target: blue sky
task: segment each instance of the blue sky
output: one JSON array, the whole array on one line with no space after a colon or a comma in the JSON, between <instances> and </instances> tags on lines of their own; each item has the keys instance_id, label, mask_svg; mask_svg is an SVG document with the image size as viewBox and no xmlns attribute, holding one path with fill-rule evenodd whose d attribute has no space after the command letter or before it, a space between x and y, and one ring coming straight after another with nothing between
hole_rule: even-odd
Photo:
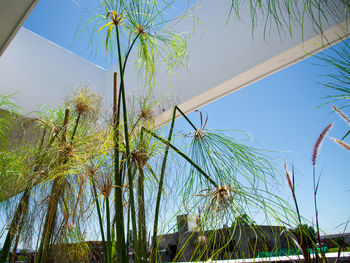
<instances>
[{"instance_id":1,"label":"blue sky","mask_svg":"<svg viewBox=\"0 0 350 263\"><path fill-rule=\"evenodd\" d=\"M326 101L320 98L332 92L322 87L319 82L326 82L328 78L321 75L331 73L329 69L315 65L324 63L317 58L312 57L268 77L254 84L202 108L209 116L207 128L225 130L243 130L251 134L253 140L250 145L273 151L271 155L276 168L284 177L283 166L284 159L289 164L294 164L296 171L296 190L302 215L310 221L314 220L312 186L312 174L311 155L314 144L319 134L330 122L334 122L335 126L330 133L331 137L341 138L349 127L336 114L332 113L329 106L317 107ZM25 27L59 45L100 66L106 68L110 67L110 59L104 55L102 50L96 53L87 40L84 34L77 36L80 26L85 22L82 18L97 6L95 1L79 1L80 7L72 0L41 0L24 24ZM349 180L350 154L326 138L319 155L317 172L322 174L319 191L319 214L321 227L328 233L342 232L343 228L335 228L347 220L350 215L348 205L350 185ZM280 192L292 201L286 186L280 186ZM184 121L179 119L176 126L179 131L186 129ZM199 120L198 113L191 113L190 118ZM182 6L178 6L174 12L180 12Z\"/></svg>"}]
</instances>

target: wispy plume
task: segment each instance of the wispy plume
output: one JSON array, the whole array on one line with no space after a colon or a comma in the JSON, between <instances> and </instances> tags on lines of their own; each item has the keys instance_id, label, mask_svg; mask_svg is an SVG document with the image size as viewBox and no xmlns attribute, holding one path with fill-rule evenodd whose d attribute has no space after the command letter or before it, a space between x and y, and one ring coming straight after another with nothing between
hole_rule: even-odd
<instances>
[{"instance_id":1,"label":"wispy plume","mask_svg":"<svg viewBox=\"0 0 350 263\"><path fill-rule=\"evenodd\" d=\"M292 180L289 172L287 169L287 166L285 161L284 163L284 167L286 174L287 181L290 188L293 193L295 192L294 185L294 180Z\"/></svg>"},{"instance_id":2,"label":"wispy plume","mask_svg":"<svg viewBox=\"0 0 350 263\"><path fill-rule=\"evenodd\" d=\"M312 165L315 165L316 163L317 156L322 142L327 134L334 124L335 123L330 123L321 133L318 138L315 144L313 149L312 160Z\"/></svg>"},{"instance_id":3,"label":"wispy plume","mask_svg":"<svg viewBox=\"0 0 350 263\"><path fill-rule=\"evenodd\" d=\"M346 149L350 151L350 145L342 141L335 138L331 138L333 137L329 138L334 141Z\"/></svg>"},{"instance_id":4,"label":"wispy plume","mask_svg":"<svg viewBox=\"0 0 350 263\"><path fill-rule=\"evenodd\" d=\"M349 126L350 124L350 120L341 110L336 107L337 106L332 105L333 110L337 112L344 120L348 122Z\"/></svg>"}]
</instances>

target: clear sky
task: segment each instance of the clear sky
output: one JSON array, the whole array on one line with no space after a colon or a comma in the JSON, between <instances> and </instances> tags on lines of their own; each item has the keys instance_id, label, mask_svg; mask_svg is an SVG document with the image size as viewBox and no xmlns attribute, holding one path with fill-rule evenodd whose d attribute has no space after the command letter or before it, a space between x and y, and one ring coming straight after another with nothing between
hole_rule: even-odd
<instances>
[{"instance_id":1,"label":"clear sky","mask_svg":"<svg viewBox=\"0 0 350 263\"><path fill-rule=\"evenodd\" d=\"M232 130L243 130L250 133L253 138L252 145L261 148L274 151L271 155L276 168L284 177L283 166L283 159L289 164L293 163L296 170L296 190L302 215L310 221L314 220L312 185L312 174L311 155L314 144L319 134L329 123L334 122L335 126L330 133L331 137L341 138L349 128L336 114L332 113L329 106L317 107L326 101L320 98L332 92L322 87L319 83L328 81L322 75L330 73L329 69L314 64L324 64L319 59L312 57L268 77L256 83L202 108L209 116L207 128L211 129ZM96 1L79 0L80 7L72 0L41 0L23 26L104 68L110 67L109 58L105 57L103 52L95 52L84 35L77 36L79 25L84 24L82 17L96 6ZM320 225L328 233L342 232L343 228L335 228L347 220L350 215L349 211L350 189L349 177L350 165L350 154L326 138L319 155L318 164L318 173L322 172L318 198ZM177 130L185 129L184 120L177 120ZM286 197L291 201L286 185L281 187L281 192L286 192ZM198 120L198 113L191 113L190 118ZM183 7L179 6L175 12L181 11Z\"/></svg>"}]
</instances>

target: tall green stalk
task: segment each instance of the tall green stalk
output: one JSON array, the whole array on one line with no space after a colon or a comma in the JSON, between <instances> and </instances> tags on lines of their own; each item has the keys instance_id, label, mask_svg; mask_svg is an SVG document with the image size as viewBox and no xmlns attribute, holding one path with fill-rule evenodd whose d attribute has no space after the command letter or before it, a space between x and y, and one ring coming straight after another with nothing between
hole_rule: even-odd
<instances>
[{"instance_id":1,"label":"tall green stalk","mask_svg":"<svg viewBox=\"0 0 350 263\"><path fill-rule=\"evenodd\" d=\"M17 232L17 234L13 250L12 256L10 262L11 263L15 263L15 258L17 253L16 253L18 246L21 234L25 221L26 211L28 208L28 206L29 202L25 205L25 210L21 219ZM29 199L27 200L29 201Z\"/></svg>"},{"instance_id":2,"label":"tall green stalk","mask_svg":"<svg viewBox=\"0 0 350 263\"><path fill-rule=\"evenodd\" d=\"M119 171L119 148L118 144L119 136L119 116L121 109L120 103L118 103L118 111L116 115L115 122L115 151L114 155L115 169L116 195L115 206L117 215L120 220L116 225L117 249L117 260L124 263L127 259L127 252L125 248L125 240L124 231L123 216L122 193L122 174L117 174ZM129 137L127 121L127 112L125 95L124 82L124 73L125 65L123 65L121 55L120 41L119 36L118 25L116 25L117 46L118 50L118 59L119 71L121 80L120 85L120 94L118 100L119 102L122 101L123 111L124 132L125 136L126 154L126 166L128 177L132 176L131 175L130 164L130 154ZM114 91L115 92L114 101L116 101L116 87ZM115 79L115 86L116 84L116 77Z\"/></svg>"},{"instance_id":3,"label":"tall green stalk","mask_svg":"<svg viewBox=\"0 0 350 263\"><path fill-rule=\"evenodd\" d=\"M192 166L211 184L216 188L219 188L218 184L212 179L210 177L207 173L194 162L184 153L179 149L170 143L170 142L159 136L153 132L143 127L142 129L146 132L153 136L155 138L171 148L178 154L182 157Z\"/></svg>"},{"instance_id":4,"label":"tall green stalk","mask_svg":"<svg viewBox=\"0 0 350 263\"><path fill-rule=\"evenodd\" d=\"M117 75L118 74L114 73L114 95L113 102L114 130L114 174L115 188L114 192L115 196L116 230L116 240L117 262L126 262L127 258L127 250L125 246L124 224L123 209L123 205L122 188L123 184L122 179L122 170L119 165L119 141L120 110L120 105L121 95L117 96ZM118 97L118 103L116 102Z\"/></svg>"},{"instance_id":5,"label":"tall green stalk","mask_svg":"<svg viewBox=\"0 0 350 263\"><path fill-rule=\"evenodd\" d=\"M11 222L9 230L5 239L5 242L0 254L0 263L4 263L8 254L9 253L13 238L18 228L19 221L20 219L22 223L24 221L23 220L26 215L30 198L30 194L32 187L33 186L28 186L25 190L17 207L15 213ZM43 133L37 152L35 159L38 160L42 154L42 150L47 130L45 126ZM37 172L40 167L41 166L37 163L33 170L33 172ZM49 142L48 147L52 144L53 141L56 136L54 135ZM20 235L20 231L19 230L17 234L18 239Z\"/></svg>"},{"instance_id":6,"label":"tall green stalk","mask_svg":"<svg viewBox=\"0 0 350 263\"><path fill-rule=\"evenodd\" d=\"M116 174L119 170L119 141L119 116L121 109L120 103L117 104L118 109L115 120L115 151L114 155L115 169L116 197L115 206L117 215L120 220L116 225L117 249L117 260L124 263L127 259L127 252L125 248L125 242L123 218L122 191L122 173ZM117 40L118 56L118 61L120 77L121 80L120 85L120 94L117 102L122 102L123 115L124 133L125 137L126 157L126 168L128 177L130 182L131 175L130 156L130 145L128 128L127 119L127 111L125 94L124 77L124 72L128 56L132 48L135 43L138 36L138 34L130 47L123 65L122 60L118 25L115 27L116 31ZM116 102L116 95L113 96ZM132 200L133 196L131 192L130 192ZM116 84L116 77L115 79L115 86ZM116 93L116 87L114 91ZM114 106L114 111L116 108ZM137 230L135 229L133 233ZM133 226L134 229L134 223Z\"/></svg>"},{"instance_id":7,"label":"tall green stalk","mask_svg":"<svg viewBox=\"0 0 350 263\"><path fill-rule=\"evenodd\" d=\"M139 240L140 262L142 263L146 263L147 261L147 256L146 235L146 226L145 213L144 192L144 172L142 166L137 169L139 170L138 187L138 195L137 193L138 199L138 236Z\"/></svg>"},{"instance_id":8,"label":"tall green stalk","mask_svg":"<svg viewBox=\"0 0 350 263\"><path fill-rule=\"evenodd\" d=\"M136 166L133 171L131 176L129 178L129 198L131 213L131 217L133 238L133 242L135 254L135 263L138 263L140 259L139 254L139 240L137 235L137 231L136 214L134 197L133 184L133 180L136 173L136 168L137 170Z\"/></svg>"},{"instance_id":9,"label":"tall green stalk","mask_svg":"<svg viewBox=\"0 0 350 263\"><path fill-rule=\"evenodd\" d=\"M8 232L2 249L0 255L0 263L5 263L6 259L11 247L12 241L18 228L19 222L20 224L21 219L26 213L28 206L30 194L30 190L26 190L24 193L16 210L12 221L8 230Z\"/></svg>"},{"instance_id":10,"label":"tall green stalk","mask_svg":"<svg viewBox=\"0 0 350 263\"><path fill-rule=\"evenodd\" d=\"M107 263L111 263L113 262L112 247L111 227L110 216L109 197L105 197L106 215L106 222L107 240L107 253L106 257L107 259Z\"/></svg>"},{"instance_id":11,"label":"tall green stalk","mask_svg":"<svg viewBox=\"0 0 350 263\"><path fill-rule=\"evenodd\" d=\"M51 193L47 212L40 245L38 253L36 257L35 262L39 262L43 263L47 262L49 258L49 254L50 244L54 230L56 222L58 205L59 199L63 193L64 188L65 184L61 182L61 178L57 177L53 182L52 193ZM69 117L69 109L66 109L63 127L62 138L59 146L64 147L66 140L66 136L67 128ZM58 165L66 162L66 154L63 150L59 158ZM75 126L79 125L77 121Z\"/></svg>"},{"instance_id":12,"label":"tall green stalk","mask_svg":"<svg viewBox=\"0 0 350 263\"><path fill-rule=\"evenodd\" d=\"M158 188L156 203L154 221L153 231L152 244L152 248L150 257L150 261L151 263L156 262L157 258L158 244L157 239L158 223L160 204L161 197L162 193L164 178L165 171L168 154L170 145L168 143L165 150L162 164L161 171ZM172 117L172 121L170 127L168 138L168 142L172 141L171 140L175 121L176 109L174 107Z\"/></svg>"},{"instance_id":13,"label":"tall green stalk","mask_svg":"<svg viewBox=\"0 0 350 263\"><path fill-rule=\"evenodd\" d=\"M101 233L102 243L104 254L105 262L108 262L108 259L107 254L108 256L107 250L106 243L103 226L103 222L101 214L100 206L99 204L98 197L95 184L93 177L91 177L91 183L93 190L95 200L96 208L98 216L100 231Z\"/></svg>"}]
</instances>

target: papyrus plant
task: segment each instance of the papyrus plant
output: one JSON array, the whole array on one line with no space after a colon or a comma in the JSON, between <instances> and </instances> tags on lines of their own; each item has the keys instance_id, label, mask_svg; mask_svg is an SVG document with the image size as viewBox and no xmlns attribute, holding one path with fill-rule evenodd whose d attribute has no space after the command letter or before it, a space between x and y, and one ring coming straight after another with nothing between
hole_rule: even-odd
<instances>
[{"instance_id":1,"label":"papyrus plant","mask_svg":"<svg viewBox=\"0 0 350 263\"><path fill-rule=\"evenodd\" d=\"M21 186L17 191L7 196L4 202L10 202L13 212L5 241L4 248L1 252L1 262L5 261L14 238L16 236L15 247L16 249L22 231L33 234L35 228L39 229L37 236L40 245L36 258L36 262L47 262L52 257L65 257L66 253L58 253L62 250L71 251L67 255L72 258L77 258L78 254L83 258L89 255L87 248L81 243L84 239L80 231L82 214L76 211L83 211L86 203L84 185L87 181L80 174L80 168L82 164L87 162L91 157L86 149L93 151L99 134L96 124L96 117L99 113L100 96L85 87L75 93L72 99L65 104L63 110L46 111L45 116L32 120L39 123L41 127L36 127L36 133L28 145L18 138L16 142L24 153L23 161L17 171L16 180ZM82 253L77 253L79 245L68 249L68 245L58 246L59 243L71 243L72 241L81 244ZM16 198L11 196L18 196L20 200L17 204ZM69 122L69 115L73 120ZM14 150L9 148L9 152ZM55 249L52 248L55 243Z\"/></svg>"}]
</instances>

